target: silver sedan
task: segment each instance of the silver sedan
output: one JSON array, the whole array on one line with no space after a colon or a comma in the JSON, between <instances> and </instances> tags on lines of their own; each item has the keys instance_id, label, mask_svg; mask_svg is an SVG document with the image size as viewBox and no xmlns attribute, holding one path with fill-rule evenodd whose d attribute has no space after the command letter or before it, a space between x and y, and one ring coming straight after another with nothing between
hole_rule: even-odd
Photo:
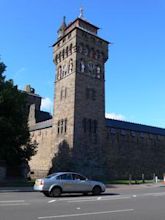
<instances>
[{"instance_id":1,"label":"silver sedan","mask_svg":"<svg viewBox=\"0 0 165 220\"><path fill-rule=\"evenodd\" d=\"M105 191L105 185L102 183L97 181L93 181L88 179L80 174L71 172L60 172L58 173L54 173L44 178L40 179L36 179L34 187L34 190L42 192L45 196L56 197L60 196L63 193L82 193L84 194L91 193L94 195L98 195Z\"/></svg>"}]
</instances>

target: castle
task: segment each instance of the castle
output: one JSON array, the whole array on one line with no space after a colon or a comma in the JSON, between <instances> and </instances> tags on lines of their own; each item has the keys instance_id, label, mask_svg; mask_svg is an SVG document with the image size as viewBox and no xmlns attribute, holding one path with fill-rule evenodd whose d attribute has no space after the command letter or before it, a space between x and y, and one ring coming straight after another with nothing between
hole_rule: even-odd
<instances>
[{"instance_id":1,"label":"castle","mask_svg":"<svg viewBox=\"0 0 165 220\"><path fill-rule=\"evenodd\" d=\"M155 172L154 167L150 168L152 163L143 165L145 156L147 161L153 158L153 154L158 148L161 151L165 146L165 129L105 118L105 63L108 58L108 48L109 42L99 37L98 32L99 28L89 22L83 18L83 13L77 18L74 21L67 25L64 18L61 26L58 31L58 39L53 45L53 61L56 67L54 98L54 107L53 116L40 110L41 98L34 90L27 86L25 90L28 95L29 119L29 126L32 139L37 141L38 145L38 151L29 163L32 172L35 177L46 175L50 172L58 170L72 170L80 172L89 176L100 177L105 175L109 175L117 178L124 175L126 177L129 172L149 173ZM159 172L163 172L165 166L162 163ZM125 171L121 170L125 165Z\"/></svg>"}]
</instances>

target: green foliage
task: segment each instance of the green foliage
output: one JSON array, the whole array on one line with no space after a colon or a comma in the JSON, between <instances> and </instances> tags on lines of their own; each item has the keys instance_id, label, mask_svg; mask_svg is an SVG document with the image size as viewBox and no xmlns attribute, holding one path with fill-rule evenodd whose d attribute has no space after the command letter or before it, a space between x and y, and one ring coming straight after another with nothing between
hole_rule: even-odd
<instances>
[{"instance_id":1,"label":"green foliage","mask_svg":"<svg viewBox=\"0 0 165 220\"><path fill-rule=\"evenodd\" d=\"M0 63L0 160L5 160L8 165L19 165L22 160L30 160L31 156L36 153L36 149L37 143L31 143L29 130L28 127L28 117L26 105L26 94L18 90L14 84L12 80L5 80L4 72L7 67L2 63Z\"/></svg>"}]
</instances>

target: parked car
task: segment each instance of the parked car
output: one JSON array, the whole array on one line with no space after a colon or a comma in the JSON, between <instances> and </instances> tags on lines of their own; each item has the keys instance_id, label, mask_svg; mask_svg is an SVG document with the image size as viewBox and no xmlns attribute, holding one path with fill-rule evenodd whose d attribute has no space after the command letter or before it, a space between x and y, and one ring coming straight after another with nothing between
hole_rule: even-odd
<instances>
[{"instance_id":1,"label":"parked car","mask_svg":"<svg viewBox=\"0 0 165 220\"><path fill-rule=\"evenodd\" d=\"M59 173L54 173L44 178L40 179L36 179L34 187L34 190L42 192L45 196L56 197L60 196L63 193L81 193L86 194L91 193L94 195L98 195L105 191L105 186L103 183L96 181L90 180L84 176L78 173L70 172L57 172Z\"/></svg>"}]
</instances>

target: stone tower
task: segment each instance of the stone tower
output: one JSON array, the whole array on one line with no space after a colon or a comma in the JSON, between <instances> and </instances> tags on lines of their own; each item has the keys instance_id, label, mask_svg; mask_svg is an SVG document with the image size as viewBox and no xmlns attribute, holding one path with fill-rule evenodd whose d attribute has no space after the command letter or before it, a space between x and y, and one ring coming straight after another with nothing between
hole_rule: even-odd
<instances>
[{"instance_id":1,"label":"stone tower","mask_svg":"<svg viewBox=\"0 0 165 220\"><path fill-rule=\"evenodd\" d=\"M57 147L64 141L69 145L73 152L73 160L77 171L81 171L89 175L98 168L97 160L101 152L102 146L104 145L105 133L105 103L104 80L105 70L104 65L108 57L108 42L98 37L97 33L99 28L85 20L81 11L80 17L76 19L66 26L65 17L61 26L58 31L58 38L56 42L53 46L53 60L56 66L55 88L54 103L53 125L55 134L55 143Z\"/></svg>"}]
</instances>

